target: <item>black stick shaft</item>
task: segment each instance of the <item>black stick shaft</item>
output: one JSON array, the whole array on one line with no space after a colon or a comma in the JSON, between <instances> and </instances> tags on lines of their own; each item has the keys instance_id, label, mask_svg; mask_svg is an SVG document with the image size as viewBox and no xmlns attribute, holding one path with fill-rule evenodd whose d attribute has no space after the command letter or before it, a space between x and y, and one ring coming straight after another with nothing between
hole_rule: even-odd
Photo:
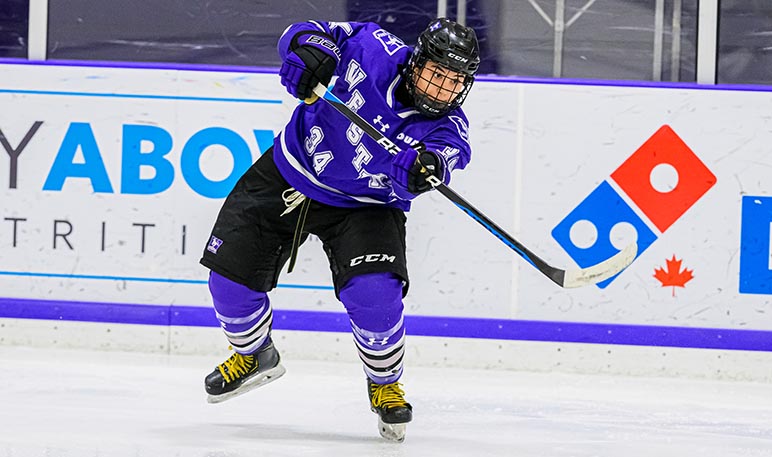
<instances>
[{"instance_id":1,"label":"black stick shaft","mask_svg":"<svg viewBox=\"0 0 772 457\"><path fill-rule=\"evenodd\" d=\"M429 181L433 187L505 244L554 282L562 287L564 282L565 271L551 266L534 254L471 204L437 178ZM393 142L387 138L377 129L346 105L336 96L326 89L322 84L314 88L314 93L323 99L339 112L360 128L370 137L392 154L396 155L402 150Z\"/></svg>"}]
</instances>

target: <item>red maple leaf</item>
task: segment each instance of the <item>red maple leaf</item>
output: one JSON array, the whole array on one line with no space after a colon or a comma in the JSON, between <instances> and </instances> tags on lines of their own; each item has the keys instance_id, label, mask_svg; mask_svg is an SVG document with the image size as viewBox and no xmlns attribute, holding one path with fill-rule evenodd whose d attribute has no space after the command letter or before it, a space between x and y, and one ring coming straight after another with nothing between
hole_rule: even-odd
<instances>
[{"instance_id":1,"label":"red maple leaf","mask_svg":"<svg viewBox=\"0 0 772 457\"><path fill-rule=\"evenodd\" d=\"M694 277L692 273L694 271L685 268L681 271L681 266L682 260L676 259L674 254L671 259L666 259L666 269L656 268L653 277L660 281L663 287L669 286L673 287L673 296L675 296L675 287L685 287L686 282L690 281Z\"/></svg>"}]
</instances>

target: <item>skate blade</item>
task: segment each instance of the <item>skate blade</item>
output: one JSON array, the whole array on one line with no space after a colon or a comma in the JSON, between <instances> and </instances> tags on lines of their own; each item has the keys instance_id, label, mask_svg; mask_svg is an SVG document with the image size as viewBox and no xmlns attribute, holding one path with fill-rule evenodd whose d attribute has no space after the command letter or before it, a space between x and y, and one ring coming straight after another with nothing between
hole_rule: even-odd
<instances>
[{"instance_id":1,"label":"skate blade","mask_svg":"<svg viewBox=\"0 0 772 457\"><path fill-rule=\"evenodd\" d=\"M286 369L280 364L275 367L260 374L250 379L233 391L219 395L207 395L207 402L211 404L217 404L246 393L250 391L274 381L286 373Z\"/></svg>"},{"instance_id":2,"label":"skate blade","mask_svg":"<svg viewBox=\"0 0 772 457\"><path fill-rule=\"evenodd\" d=\"M379 418L379 431L381 436L386 439L390 441L399 442L403 442L405 438L406 432L407 423L400 423L394 424L384 423Z\"/></svg>"}]
</instances>

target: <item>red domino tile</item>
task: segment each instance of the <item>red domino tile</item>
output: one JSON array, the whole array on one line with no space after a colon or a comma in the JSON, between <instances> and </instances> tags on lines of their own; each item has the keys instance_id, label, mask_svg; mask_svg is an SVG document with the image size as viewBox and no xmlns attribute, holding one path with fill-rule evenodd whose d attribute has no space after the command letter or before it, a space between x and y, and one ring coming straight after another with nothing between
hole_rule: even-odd
<instances>
[{"instance_id":1,"label":"red domino tile","mask_svg":"<svg viewBox=\"0 0 772 457\"><path fill-rule=\"evenodd\" d=\"M716 182L716 177L668 125L664 125L616 170L611 174L612 178L627 195L661 232L665 231L707 192ZM678 172L678 182L675 188L665 193L660 192L651 185L650 177L653 169L663 163L673 166Z\"/></svg>"}]
</instances>

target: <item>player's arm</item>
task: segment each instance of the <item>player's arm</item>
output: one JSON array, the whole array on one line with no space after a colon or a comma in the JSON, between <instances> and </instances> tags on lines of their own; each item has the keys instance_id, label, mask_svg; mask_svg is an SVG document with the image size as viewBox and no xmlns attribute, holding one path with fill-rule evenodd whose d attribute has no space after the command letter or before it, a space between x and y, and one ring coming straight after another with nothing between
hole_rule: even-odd
<instances>
[{"instance_id":1,"label":"player's arm","mask_svg":"<svg viewBox=\"0 0 772 457\"><path fill-rule=\"evenodd\" d=\"M281 82L290 94L300 99L306 99L311 97L313 87L320 83L327 85L334 73L341 59L340 45L366 25L361 23L342 23L309 21L290 25L284 32L278 41L277 49L283 63L279 73L281 78Z\"/></svg>"}]
</instances>

